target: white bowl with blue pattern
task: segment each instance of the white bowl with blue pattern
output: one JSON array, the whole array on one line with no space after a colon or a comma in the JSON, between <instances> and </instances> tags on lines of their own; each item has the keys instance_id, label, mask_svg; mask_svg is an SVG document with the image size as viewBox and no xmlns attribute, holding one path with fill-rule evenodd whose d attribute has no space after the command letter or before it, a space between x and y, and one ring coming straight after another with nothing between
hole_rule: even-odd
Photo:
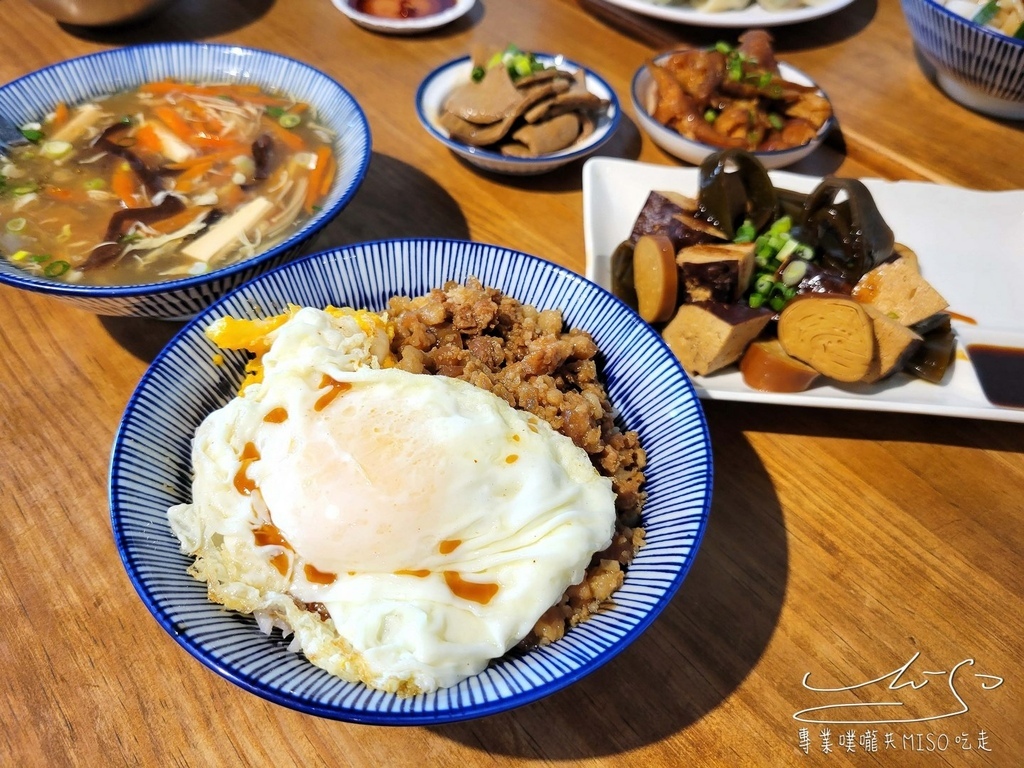
<instances>
[{"instance_id":1,"label":"white bowl with blue pattern","mask_svg":"<svg viewBox=\"0 0 1024 768\"><path fill-rule=\"evenodd\" d=\"M446 128L440 124L440 115L447 98L456 87L470 81L474 67L471 57L467 56L451 61L432 71L419 86L415 99L416 111L420 122L430 135L458 156L481 169L495 173L514 175L534 175L546 173L593 154L613 136L621 120L621 112L617 96L609 84L594 72L561 56L536 53L535 57L540 63L573 73L583 70L587 88L591 93L608 102L608 106L598 114L595 129L588 137L565 149L535 157L511 157L486 148L473 146L452 138Z\"/></svg>"},{"instance_id":2,"label":"white bowl with blue pattern","mask_svg":"<svg viewBox=\"0 0 1024 768\"><path fill-rule=\"evenodd\" d=\"M902 9L919 53L935 68L935 79L942 90L954 100L978 112L1005 119L1024 120L1024 40L1002 34L993 29L974 22L954 12L935 0L901 0Z\"/></svg>"},{"instance_id":3,"label":"white bowl with blue pattern","mask_svg":"<svg viewBox=\"0 0 1024 768\"><path fill-rule=\"evenodd\" d=\"M295 256L309 240L344 208L361 184L369 162L371 147L370 129L361 107L348 91L328 75L300 61L276 53L238 46L188 42L140 45L106 51L64 61L36 71L0 87L0 113L16 126L38 120L60 102L75 104L106 94L130 89L150 80L171 79L195 82L243 82L281 90L311 105L320 121L335 133L334 147L339 171L319 211L285 241L244 261L198 276L156 283L107 287L72 284L30 274L0 257L0 284L49 295L98 314L147 317L171 320L188 319L233 288Z\"/></svg>"},{"instance_id":4,"label":"white bowl with blue pattern","mask_svg":"<svg viewBox=\"0 0 1024 768\"><path fill-rule=\"evenodd\" d=\"M527 704L564 688L616 656L648 627L677 591L692 563L706 525L712 490L712 455L703 410L688 377L657 333L616 297L583 277L539 258L495 246L461 241L414 239L359 244L298 259L255 279L210 307L184 328L156 358L129 401L113 446L109 485L113 533L126 570L147 608L180 645L206 666L245 689L268 700L310 714L347 721L387 725L434 724L480 717ZM463 281L471 275L519 300L543 308L562 308L566 324L590 331L601 350L602 376L624 426L637 430L648 459L646 470L648 500L642 515L647 537L611 607L576 627L555 643L526 653L511 653L455 687L404 698L341 681L291 651L279 632L265 636L252 619L227 611L207 599L206 586L185 573L192 559L183 554L167 520L167 508L191 499L191 436L205 416L233 397L241 380L245 355L216 348L202 332L218 316L263 317L283 311L289 303L320 307L330 304L382 310L391 295L420 295L451 280ZM220 366L213 361L218 352L226 358Z\"/></svg>"}]
</instances>

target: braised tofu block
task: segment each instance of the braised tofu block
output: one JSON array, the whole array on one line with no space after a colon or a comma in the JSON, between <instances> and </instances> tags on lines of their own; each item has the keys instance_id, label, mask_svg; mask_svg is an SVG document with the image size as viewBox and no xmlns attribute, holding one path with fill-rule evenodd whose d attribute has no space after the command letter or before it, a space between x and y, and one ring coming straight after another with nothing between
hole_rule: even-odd
<instances>
[{"instance_id":1,"label":"braised tofu block","mask_svg":"<svg viewBox=\"0 0 1024 768\"><path fill-rule=\"evenodd\" d=\"M796 298L783 309L778 319L778 338L785 352L809 365L826 377L842 382L860 382L868 375L875 357L876 345L873 323L865 307L856 300L844 296L811 294Z\"/></svg>"},{"instance_id":2,"label":"braised tofu block","mask_svg":"<svg viewBox=\"0 0 1024 768\"><path fill-rule=\"evenodd\" d=\"M723 243L719 244L699 244L683 248L676 254L676 262L680 269L683 282L684 300L690 302L711 301L728 303L738 301L749 286L754 269L754 244Z\"/></svg>"},{"instance_id":3,"label":"braised tofu block","mask_svg":"<svg viewBox=\"0 0 1024 768\"><path fill-rule=\"evenodd\" d=\"M924 278L917 269L916 259L899 258L879 265L864 275L854 287L852 294L858 301L872 306L906 326L910 326L946 309L949 303Z\"/></svg>"},{"instance_id":4,"label":"braised tofu block","mask_svg":"<svg viewBox=\"0 0 1024 768\"><path fill-rule=\"evenodd\" d=\"M735 362L740 358L746 348L764 329L774 314L770 310L751 308L744 304L730 304L715 302L696 302L681 305L673 318L662 332L664 339L688 373L702 375L711 373Z\"/></svg>"},{"instance_id":5,"label":"braised tofu block","mask_svg":"<svg viewBox=\"0 0 1024 768\"><path fill-rule=\"evenodd\" d=\"M923 340L922 336L890 317L871 305L863 305L872 322L876 345L875 356L867 374L862 380L869 383L873 383L894 373L918 349Z\"/></svg>"},{"instance_id":6,"label":"braised tofu block","mask_svg":"<svg viewBox=\"0 0 1024 768\"><path fill-rule=\"evenodd\" d=\"M819 371L787 354L776 337L754 341L750 344L740 360L740 369L744 382L750 387L761 391L790 393L805 391L820 377Z\"/></svg>"}]
</instances>

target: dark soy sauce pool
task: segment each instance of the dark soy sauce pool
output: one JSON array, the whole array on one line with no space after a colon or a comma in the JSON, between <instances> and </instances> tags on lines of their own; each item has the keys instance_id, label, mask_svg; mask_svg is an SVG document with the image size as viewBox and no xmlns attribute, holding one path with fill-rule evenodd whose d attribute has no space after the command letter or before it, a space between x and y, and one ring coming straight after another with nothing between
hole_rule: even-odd
<instances>
[{"instance_id":1,"label":"dark soy sauce pool","mask_svg":"<svg viewBox=\"0 0 1024 768\"><path fill-rule=\"evenodd\" d=\"M1007 407L1024 408L1024 349L982 344L968 344L966 350L974 367L986 398L993 404Z\"/></svg>"}]
</instances>

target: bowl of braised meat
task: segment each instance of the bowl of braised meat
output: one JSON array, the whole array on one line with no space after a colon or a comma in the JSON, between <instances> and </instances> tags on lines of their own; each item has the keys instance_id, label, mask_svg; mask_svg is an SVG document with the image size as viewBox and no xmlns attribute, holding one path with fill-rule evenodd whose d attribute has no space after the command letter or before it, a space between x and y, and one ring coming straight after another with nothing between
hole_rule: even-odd
<instances>
[{"instance_id":1,"label":"bowl of braised meat","mask_svg":"<svg viewBox=\"0 0 1024 768\"><path fill-rule=\"evenodd\" d=\"M836 122L828 96L806 75L793 67L776 60L768 33L756 29L740 36L738 45L721 42L714 47L673 50L659 54L647 61L634 75L630 93L639 124L656 144L671 155L695 165L722 149L740 149L753 153L766 168L779 168L798 162L819 147Z\"/></svg>"}]
</instances>

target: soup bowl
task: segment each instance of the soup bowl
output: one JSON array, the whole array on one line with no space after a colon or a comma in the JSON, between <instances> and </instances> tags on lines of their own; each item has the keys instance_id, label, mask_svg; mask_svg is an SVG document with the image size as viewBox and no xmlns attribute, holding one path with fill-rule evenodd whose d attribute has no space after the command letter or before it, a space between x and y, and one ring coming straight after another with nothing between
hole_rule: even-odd
<instances>
[{"instance_id":1,"label":"soup bowl","mask_svg":"<svg viewBox=\"0 0 1024 768\"><path fill-rule=\"evenodd\" d=\"M303 221L282 240L245 259L199 275L156 282L107 286L65 282L29 272L13 263L6 252L0 260L0 284L47 295L98 314L178 320L190 318L231 289L295 256L310 239L346 206L364 179L371 151L371 135L363 110L349 92L331 77L303 62L272 52L238 46L198 43L168 43L127 47L67 60L34 72L0 87L0 111L14 127L39 121L59 103L78 104L97 97L131 89L149 81L172 80L193 83L218 83L247 84L281 92L309 105L319 124L329 129L338 170L331 185L312 216Z\"/></svg>"},{"instance_id":2,"label":"soup bowl","mask_svg":"<svg viewBox=\"0 0 1024 768\"><path fill-rule=\"evenodd\" d=\"M170 636L198 661L244 689L277 704L322 717L382 725L427 725L475 718L518 707L565 688L614 658L645 630L670 602L692 565L707 522L712 490L712 453L702 408L688 377L659 335L622 301L584 277L535 256L491 245L463 241L412 239L358 244L297 259L244 285L188 323L152 363L126 407L112 452L109 486L113 534L125 568L146 607ZM231 400L244 376L245 354L219 348L203 333L218 317L259 318L278 314L290 304L323 308L328 305L383 310L390 296L420 296L452 279L463 282L471 276L515 299L542 309L561 308L565 325L589 331L600 351L600 375L621 427L636 430L647 458L645 469L647 499L641 515L646 536L610 606L569 630L562 639L526 652L510 652L479 673L451 687L406 698L335 678L294 651L278 630L264 635L254 619L230 612L208 599L206 585L188 575L190 564L168 522L168 508L191 500L191 444L196 429L208 414Z\"/></svg>"}]
</instances>

